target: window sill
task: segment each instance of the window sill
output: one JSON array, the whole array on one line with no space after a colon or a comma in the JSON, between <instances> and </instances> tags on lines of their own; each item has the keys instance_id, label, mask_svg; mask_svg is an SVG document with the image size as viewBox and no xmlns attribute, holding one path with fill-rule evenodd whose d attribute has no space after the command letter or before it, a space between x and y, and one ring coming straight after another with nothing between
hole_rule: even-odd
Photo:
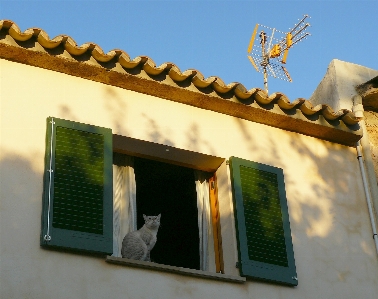
<instances>
[{"instance_id":1,"label":"window sill","mask_svg":"<svg viewBox=\"0 0 378 299\"><path fill-rule=\"evenodd\" d=\"M207 279L211 279L221 281L233 282L240 283L244 283L247 279L244 277L232 276L219 273L214 273L198 270L191 269L165 265L151 262L132 260L124 258L115 257L111 256L106 256L106 262L120 265L140 268L144 268L154 270L166 272L176 273L177 274L198 277Z\"/></svg>"}]
</instances>

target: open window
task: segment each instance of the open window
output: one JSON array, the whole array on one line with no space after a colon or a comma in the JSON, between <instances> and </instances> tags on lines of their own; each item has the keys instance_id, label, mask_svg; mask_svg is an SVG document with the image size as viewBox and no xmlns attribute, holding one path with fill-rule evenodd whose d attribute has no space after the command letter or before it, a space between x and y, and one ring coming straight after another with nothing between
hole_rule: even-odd
<instances>
[{"instance_id":1,"label":"open window","mask_svg":"<svg viewBox=\"0 0 378 299\"><path fill-rule=\"evenodd\" d=\"M142 214L152 215L162 213L162 224L158 234L158 241L151 254L153 261L163 264L208 271L210 267L215 272L213 226L211 213L209 183L212 173L213 164L219 164L224 159L219 159L215 162L202 155L191 152L170 148L171 152L164 148L164 154L169 153L166 160L155 148L156 144L132 140L128 138L113 136L111 130L55 118L48 118L47 122L45 168L41 240L41 245L45 247L56 247L119 256L120 245L126 233L141 227L143 223ZM114 138L118 144L117 153L112 142ZM116 167L112 169L113 159ZM127 143L126 147L118 143ZM146 154L146 150L155 155Z\"/></svg>"},{"instance_id":2,"label":"open window","mask_svg":"<svg viewBox=\"0 0 378 299\"><path fill-rule=\"evenodd\" d=\"M223 158L211 156L112 134L110 129L49 117L47 123L41 234L40 246L89 252L105 255L119 256L120 245L125 234L142 226L142 214L152 215L162 214L162 225L159 230L157 243L151 254L152 260L161 264L223 273L227 266L226 274L235 272L234 247L237 238L239 275L291 285L298 285L283 174L282 169L234 157L230 157L230 177ZM222 168L219 185L222 189L222 201L217 200L217 179L213 173ZM229 194L232 188L235 217L234 222ZM225 213L219 214L219 204ZM222 249L223 237L227 245ZM225 260L223 268L223 251ZM233 232L236 227L236 238Z\"/></svg>"},{"instance_id":3,"label":"open window","mask_svg":"<svg viewBox=\"0 0 378 299\"><path fill-rule=\"evenodd\" d=\"M210 211L208 181L211 174L172 164L136 157L114 153L115 176L119 178L119 182L115 188L115 202L120 202L119 206L126 206L130 207L114 213L127 213L127 216L123 215L118 218L127 220L118 222L115 217L115 227L120 226L119 235L115 238L118 248L114 248L113 255L119 255L119 249L121 245L121 240L127 232L127 225L130 231L134 230L129 223L129 219L135 218L137 228L143 227L144 221L142 215L162 215L158 236L158 241L151 253L151 260L157 263L200 270L208 270L209 251L213 251L209 244L213 244L210 220ZM129 173L120 178L119 172L125 173L124 167L132 169L125 170ZM121 180L125 181L123 190L117 190L123 186ZM130 180L136 180L129 184Z\"/></svg>"}]
</instances>

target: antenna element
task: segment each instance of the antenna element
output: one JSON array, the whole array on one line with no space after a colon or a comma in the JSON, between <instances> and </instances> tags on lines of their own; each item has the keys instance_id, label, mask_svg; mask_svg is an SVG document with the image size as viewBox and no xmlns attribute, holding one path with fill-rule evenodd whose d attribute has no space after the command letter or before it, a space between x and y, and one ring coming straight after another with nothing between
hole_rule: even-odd
<instances>
[{"instance_id":1,"label":"antenna element","mask_svg":"<svg viewBox=\"0 0 378 299\"><path fill-rule=\"evenodd\" d=\"M285 66L287 60L289 49L299 42L311 35L306 31L311 24L304 22L309 16L305 15L289 32L285 33L273 28L258 24L255 27L247 51L247 56L253 66L257 72L263 72L264 76L264 87L266 92L268 93L268 75L273 77L292 82L292 80ZM257 33L259 38L256 38Z\"/></svg>"}]
</instances>

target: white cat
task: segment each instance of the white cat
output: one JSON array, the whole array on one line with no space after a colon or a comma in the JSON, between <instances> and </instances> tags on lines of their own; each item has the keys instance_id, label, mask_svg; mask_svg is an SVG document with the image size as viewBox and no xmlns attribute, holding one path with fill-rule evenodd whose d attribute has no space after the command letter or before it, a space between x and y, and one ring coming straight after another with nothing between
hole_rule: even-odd
<instances>
[{"instance_id":1,"label":"white cat","mask_svg":"<svg viewBox=\"0 0 378 299\"><path fill-rule=\"evenodd\" d=\"M122 257L135 260L150 261L150 252L156 244L157 238L157 233L160 225L160 221L161 213L157 216L149 216L143 215L145 223L141 229L129 233L123 238L121 253Z\"/></svg>"}]
</instances>

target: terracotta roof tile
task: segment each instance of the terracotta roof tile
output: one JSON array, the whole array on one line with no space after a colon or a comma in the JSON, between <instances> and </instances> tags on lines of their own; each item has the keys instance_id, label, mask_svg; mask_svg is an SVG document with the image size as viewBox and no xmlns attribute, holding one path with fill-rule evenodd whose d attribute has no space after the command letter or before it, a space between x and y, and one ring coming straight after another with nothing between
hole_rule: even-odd
<instances>
[{"instance_id":1,"label":"terracotta roof tile","mask_svg":"<svg viewBox=\"0 0 378 299\"><path fill-rule=\"evenodd\" d=\"M73 58L83 55L89 55L102 66L106 68L103 64L111 61L115 61L126 70L143 69L146 74L150 76L150 79L163 74L167 74L172 81L178 84L188 79L191 84L197 88L196 92L203 92L206 88L206 93L213 92L222 97L228 98L233 97L241 104L248 105L255 103L262 109L270 105L276 105L289 117L299 111L303 114L304 118L311 120L311 116L316 115L320 115L332 126L333 121L341 121L345 124L348 130L358 135L359 127L356 129L359 120L351 111L344 109L334 112L330 106L326 105L318 105L314 107L308 100L300 98L291 102L283 93L278 92L268 95L265 91L258 88L254 88L247 90L244 85L236 82L225 84L220 77L212 76L204 79L203 74L197 70L191 69L182 72L175 64L168 62L157 66L151 58L147 56L138 56L133 59L123 50L115 49L105 53L100 46L94 43L86 43L79 46L72 38L66 35L59 35L51 39L44 30L37 28L31 28L21 32L17 24L9 20L0 20L0 30L6 30L11 37L16 41L21 42L25 42L34 38L44 49L51 50L62 46ZM287 129L300 132L305 134L307 133L288 127ZM350 145L356 141L351 141L346 143ZM334 127L339 127L339 122Z\"/></svg>"}]
</instances>

